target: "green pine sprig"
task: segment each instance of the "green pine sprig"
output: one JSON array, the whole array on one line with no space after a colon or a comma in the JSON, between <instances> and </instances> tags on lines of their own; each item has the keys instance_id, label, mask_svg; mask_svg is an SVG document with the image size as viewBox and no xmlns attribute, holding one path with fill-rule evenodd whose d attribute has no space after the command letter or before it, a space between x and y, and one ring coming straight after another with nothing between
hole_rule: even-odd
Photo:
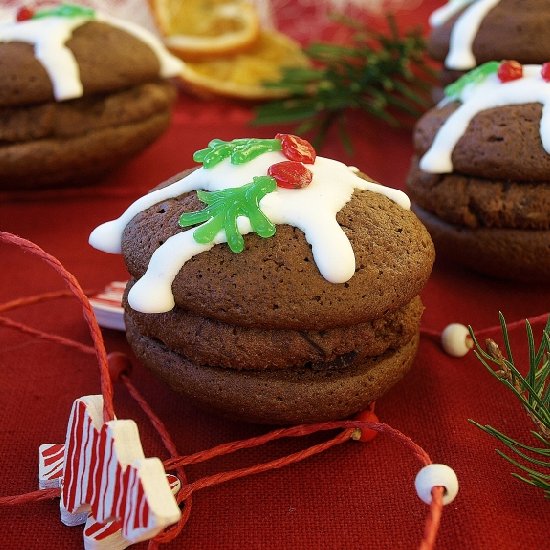
<instances>
[{"instance_id":1,"label":"green pine sprig","mask_svg":"<svg viewBox=\"0 0 550 550\"><path fill-rule=\"evenodd\" d=\"M193 156L193 160L203 164L204 168L208 169L212 168L229 157L231 164L235 165L244 164L252 160L265 152L277 151L281 150L281 141L277 139L245 138L239 138L228 142L218 139L211 140L206 148L196 151Z\"/></svg>"},{"instance_id":2,"label":"green pine sprig","mask_svg":"<svg viewBox=\"0 0 550 550\"><path fill-rule=\"evenodd\" d=\"M82 18L91 19L95 18L95 10L84 6L66 3L62 3L55 7L38 10L33 14L32 19L41 19L53 17L72 18Z\"/></svg>"},{"instance_id":3,"label":"green pine sprig","mask_svg":"<svg viewBox=\"0 0 550 550\"><path fill-rule=\"evenodd\" d=\"M497 449L497 453L522 472L512 472L513 476L529 484L542 489L546 498L550 498L550 316L543 330L540 345L536 346L531 324L526 319L526 328L528 343L528 371L525 376L517 369L513 356L505 320L503 314L499 314L506 356L502 352L496 343L489 338L486 342L486 349L483 349L477 340L471 327L469 329L475 345L475 355L491 374L508 388L520 402L536 428L530 431L538 446L526 444L508 436L492 426L480 424L472 420L469 421L497 439L516 455L516 459Z\"/></svg>"},{"instance_id":4,"label":"green pine sprig","mask_svg":"<svg viewBox=\"0 0 550 550\"><path fill-rule=\"evenodd\" d=\"M473 69L459 78L454 82L445 87L444 92L446 97L451 100L455 100L459 99L462 93L467 86L473 84L479 84L486 80L491 74L497 73L500 63L497 61L491 61L482 64Z\"/></svg>"},{"instance_id":5,"label":"green pine sprig","mask_svg":"<svg viewBox=\"0 0 550 550\"><path fill-rule=\"evenodd\" d=\"M399 126L402 122L400 115L409 115L416 118L430 105L429 92L434 75L433 71L425 62L425 43L420 30L414 30L401 34L393 17L388 15L388 32L374 32L359 28L355 22L340 18L340 22L355 31L351 45L341 45L329 43L313 43L304 51L314 65L310 68L296 67L284 69L282 78L279 82L263 83L267 87L289 90L290 97L258 106L252 123L256 125L273 125L291 123L301 123L293 130L298 134L310 133L313 145L320 148L330 127L337 125L342 140L348 151L351 147L345 126L345 114L350 110L360 111L381 119L392 126Z\"/></svg>"},{"instance_id":6,"label":"green pine sprig","mask_svg":"<svg viewBox=\"0 0 550 550\"><path fill-rule=\"evenodd\" d=\"M225 232L227 242L231 250L235 253L241 253L244 248L244 240L238 228L237 221L238 217L243 216L249 219L252 230L260 236L266 238L273 236L276 231L276 226L264 215L259 206L260 201L266 194L276 190L276 180L269 176L259 176L253 178L253 182L249 183L237 188L230 188L212 192L202 191L197 191L198 198L207 205L204 209L194 212L183 213L179 219L179 226L184 227L202 224L193 231L193 239L200 244L207 244L213 242L217 234L221 231Z\"/></svg>"}]
</instances>

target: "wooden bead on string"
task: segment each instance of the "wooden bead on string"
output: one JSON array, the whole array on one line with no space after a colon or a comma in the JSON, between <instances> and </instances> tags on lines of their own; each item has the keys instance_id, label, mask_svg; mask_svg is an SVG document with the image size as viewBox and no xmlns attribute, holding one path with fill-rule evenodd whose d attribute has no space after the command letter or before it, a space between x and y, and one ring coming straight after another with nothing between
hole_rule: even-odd
<instances>
[{"instance_id":1,"label":"wooden bead on string","mask_svg":"<svg viewBox=\"0 0 550 550\"><path fill-rule=\"evenodd\" d=\"M473 340L470 335L468 329L465 325L458 323L452 323L445 328L441 334L441 344L445 352L449 355L455 357L464 357L473 346Z\"/></svg>"},{"instance_id":2,"label":"wooden bead on string","mask_svg":"<svg viewBox=\"0 0 550 550\"><path fill-rule=\"evenodd\" d=\"M352 440L366 443L371 441L378 435L378 431L369 428L363 427L361 428L356 428L350 436ZM372 403L372 406L365 410L357 414L355 418L357 420L374 423L378 423L380 422L377 416L374 412L374 407Z\"/></svg>"},{"instance_id":3,"label":"wooden bead on string","mask_svg":"<svg viewBox=\"0 0 550 550\"><path fill-rule=\"evenodd\" d=\"M108 363L108 369L110 378L113 383L118 382L122 375L130 375L132 368L132 364L128 356L121 352L110 352L107 357Z\"/></svg>"},{"instance_id":4,"label":"wooden bead on string","mask_svg":"<svg viewBox=\"0 0 550 550\"><path fill-rule=\"evenodd\" d=\"M432 491L433 487L441 486L445 488L443 499L443 504L446 505L452 502L456 496L458 491L458 479L453 469L446 465L442 464L430 464L422 468L418 473L415 479L415 488L420 499L427 504L431 505L432 501Z\"/></svg>"}]
</instances>

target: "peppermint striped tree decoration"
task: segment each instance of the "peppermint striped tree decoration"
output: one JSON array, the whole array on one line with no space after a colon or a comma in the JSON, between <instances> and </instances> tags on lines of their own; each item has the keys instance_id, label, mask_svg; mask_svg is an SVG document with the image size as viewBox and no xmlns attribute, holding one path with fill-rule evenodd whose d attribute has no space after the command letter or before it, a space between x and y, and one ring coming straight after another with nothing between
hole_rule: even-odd
<instances>
[{"instance_id":1,"label":"peppermint striped tree decoration","mask_svg":"<svg viewBox=\"0 0 550 550\"><path fill-rule=\"evenodd\" d=\"M139 436L137 425L132 420L114 420L103 423L103 397L99 395L81 397L74 401L70 415L65 444L41 444L39 451L39 487L43 489L60 486L61 490L61 521L68 526L84 524L84 547L89 550L123 549L134 543L150 539L166 527L177 522L180 516L180 510L173 495L180 487L179 481L174 475L167 476L162 463L158 458L145 458Z\"/></svg>"}]
</instances>

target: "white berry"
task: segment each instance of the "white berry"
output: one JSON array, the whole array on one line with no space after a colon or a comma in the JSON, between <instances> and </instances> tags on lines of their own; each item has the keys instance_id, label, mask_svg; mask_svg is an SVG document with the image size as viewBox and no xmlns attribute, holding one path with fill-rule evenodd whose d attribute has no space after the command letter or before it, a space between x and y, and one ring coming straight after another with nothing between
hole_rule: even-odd
<instances>
[{"instance_id":1,"label":"white berry","mask_svg":"<svg viewBox=\"0 0 550 550\"><path fill-rule=\"evenodd\" d=\"M458 480L453 469L446 465L442 464L432 464L424 467L419 471L415 479L415 487L419 498L427 504L431 504L432 500L432 496L431 492L433 487L442 486L445 488L443 499L443 504L446 505L452 502L456 496L458 491Z\"/></svg>"},{"instance_id":2,"label":"white berry","mask_svg":"<svg viewBox=\"0 0 550 550\"><path fill-rule=\"evenodd\" d=\"M464 357L473 346L473 342L467 327L465 325L458 323L452 323L445 328L441 334L441 343L443 348L446 353L454 357Z\"/></svg>"}]
</instances>

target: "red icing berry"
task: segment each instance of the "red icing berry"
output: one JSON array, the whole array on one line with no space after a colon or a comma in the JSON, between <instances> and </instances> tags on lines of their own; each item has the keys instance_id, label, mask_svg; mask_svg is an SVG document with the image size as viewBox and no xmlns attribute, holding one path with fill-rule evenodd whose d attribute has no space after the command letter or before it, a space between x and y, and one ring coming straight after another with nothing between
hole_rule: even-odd
<instances>
[{"instance_id":1,"label":"red icing berry","mask_svg":"<svg viewBox=\"0 0 550 550\"><path fill-rule=\"evenodd\" d=\"M502 83L507 83L519 79L523 76L523 67L519 62L515 61L507 60L500 63L497 74L499 79Z\"/></svg>"},{"instance_id":2,"label":"red icing berry","mask_svg":"<svg viewBox=\"0 0 550 550\"><path fill-rule=\"evenodd\" d=\"M357 437L351 436L356 440L363 442L368 442L374 439L378 435L378 431L372 429L366 428L360 428L359 431L361 433L356 436ZM355 418L356 420L374 423L379 423L379 420L373 410L368 409L357 414Z\"/></svg>"},{"instance_id":3,"label":"red icing berry","mask_svg":"<svg viewBox=\"0 0 550 550\"><path fill-rule=\"evenodd\" d=\"M294 135L278 133L275 138L281 141L283 154L290 160L300 162L307 164L312 164L315 162L316 152L312 145L306 140Z\"/></svg>"},{"instance_id":4,"label":"red icing berry","mask_svg":"<svg viewBox=\"0 0 550 550\"><path fill-rule=\"evenodd\" d=\"M308 186L311 182L313 177L312 172L305 167L300 162L292 161L284 161L273 165L268 168L268 175L272 177L276 180L277 186L289 189L299 189Z\"/></svg>"},{"instance_id":5,"label":"red icing berry","mask_svg":"<svg viewBox=\"0 0 550 550\"><path fill-rule=\"evenodd\" d=\"M34 15L34 10L24 6L23 6L18 9L16 17L16 20L21 22L22 21L26 21L31 20Z\"/></svg>"},{"instance_id":6,"label":"red icing berry","mask_svg":"<svg viewBox=\"0 0 550 550\"><path fill-rule=\"evenodd\" d=\"M550 82L550 63L548 62L543 64L542 63L541 71L541 75L544 81L546 82Z\"/></svg>"}]
</instances>

